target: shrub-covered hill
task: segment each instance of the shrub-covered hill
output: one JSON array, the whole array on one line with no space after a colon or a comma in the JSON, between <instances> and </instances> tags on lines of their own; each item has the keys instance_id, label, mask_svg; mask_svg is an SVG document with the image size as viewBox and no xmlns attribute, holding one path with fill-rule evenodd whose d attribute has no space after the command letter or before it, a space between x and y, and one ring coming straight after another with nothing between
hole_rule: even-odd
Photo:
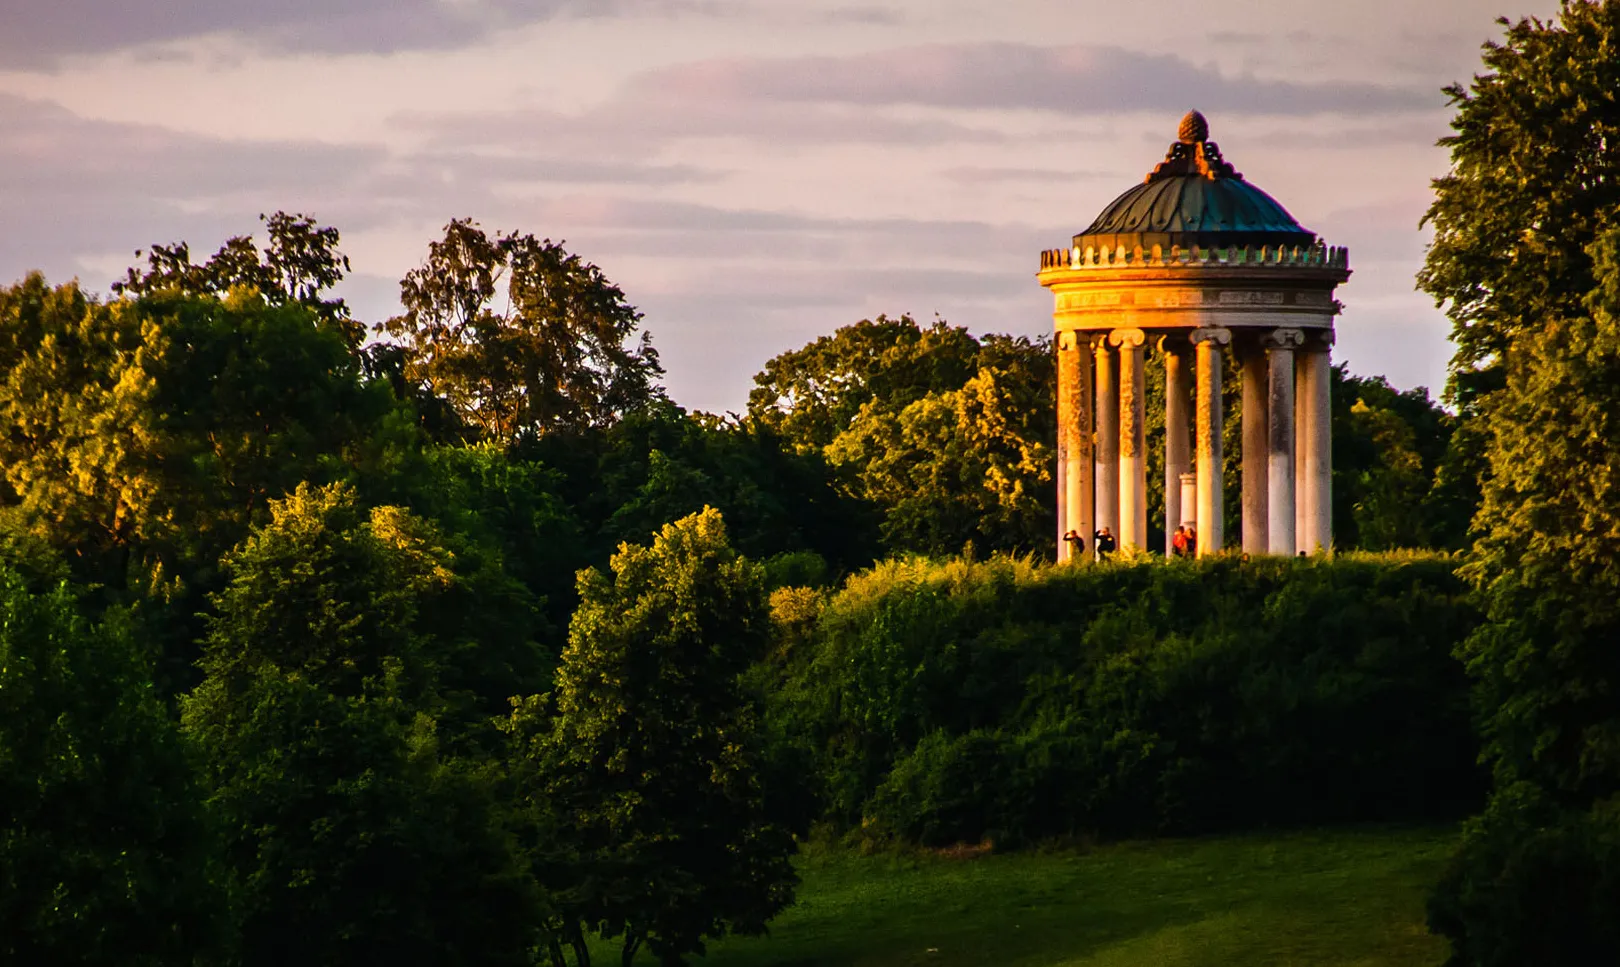
<instances>
[{"instance_id":1,"label":"shrub-covered hill","mask_svg":"<svg viewBox=\"0 0 1620 967\"><path fill-rule=\"evenodd\" d=\"M780 773L800 776L799 799L837 827L932 845L989 838L1002 845L1073 834L1119 836L1347 821L1419 820L1461 816L1479 803L1482 787L1465 677L1451 651L1477 621L1445 555L1338 556L1334 558L1123 562L1091 567L1048 567L1010 558L938 563L919 558L888 561L831 591L786 587L772 597L781 644L773 660L756 671L777 743Z\"/></svg>"}]
</instances>

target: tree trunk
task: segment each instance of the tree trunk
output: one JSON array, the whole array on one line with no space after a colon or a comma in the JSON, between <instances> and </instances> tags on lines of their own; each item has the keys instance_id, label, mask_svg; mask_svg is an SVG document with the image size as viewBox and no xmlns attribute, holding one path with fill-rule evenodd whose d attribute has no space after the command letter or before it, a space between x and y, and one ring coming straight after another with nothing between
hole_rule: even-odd
<instances>
[{"instance_id":1,"label":"tree trunk","mask_svg":"<svg viewBox=\"0 0 1620 967\"><path fill-rule=\"evenodd\" d=\"M638 934L627 932L621 958L621 967L631 967L642 942L641 938Z\"/></svg>"}]
</instances>

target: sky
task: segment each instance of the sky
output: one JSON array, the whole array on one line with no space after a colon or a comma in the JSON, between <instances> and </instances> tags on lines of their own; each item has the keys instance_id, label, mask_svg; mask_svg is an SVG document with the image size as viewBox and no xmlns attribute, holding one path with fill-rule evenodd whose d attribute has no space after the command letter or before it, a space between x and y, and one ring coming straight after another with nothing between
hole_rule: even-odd
<instances>
[{"instance_id":1,"label":"sky","mask_svg":"<svg viewBox=\"0 0 1620 967\"><path fill-rule=\"evenodd\" d=\"M1349 246L1355 276L1340 291L1337 357L1400 388L1444 385L1449 322L1412 283L1424 255L1430 179L1446 173L1449 108L1442 88L1478 72L1482 43L1501 35L1496 16L1552 16L1558 0L1153 0L273 0L0 0L0 285L36 269L102 293L149 244L184 240L203 255L231 236L256 232L260 212L303 212L339 229L354 271L341 290L360 319L373 323L398 312L398 284L452 217L563 241L625 290L662 355L670 396L688 408L739 412L764 361L842 326L883 313L965 325L975 332L1049 333L1052 299L1035 280L1041 250L1061 246L1160 161L1187 109L1202 110L1226 158L1330 244Z\"/></svg>"}]
</instances>

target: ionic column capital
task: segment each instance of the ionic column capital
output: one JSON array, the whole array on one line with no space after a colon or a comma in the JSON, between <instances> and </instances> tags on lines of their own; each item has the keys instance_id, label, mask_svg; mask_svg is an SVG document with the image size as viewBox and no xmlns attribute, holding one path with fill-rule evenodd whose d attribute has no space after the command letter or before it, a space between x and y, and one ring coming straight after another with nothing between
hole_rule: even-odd
<instances>
[{"instance_id":1,"label":"ionic column capital","mask_svg":"<svg viewBox=\"0 0 1620 967\"><path fill-rule=\"evenodd\" d=\"M1189 341L1196 346L1207 342L1219 346L1231 345L1232 337L1232 330L1225 328L1210 327L1193 330L1188 334Z\"/></svg>"},{"instance_id":2,"label":"ionic column capital","mask_svg":"<svg viewBox=\"0 0 1620 967\"><path fill-rule=\"evenodd\" d=\"M1304 332L1296 328L1278 328L1264 335L1261 339L1261 345L1267 349L1293 350L1304 345L1306 341Z\"/></svg>"},{"instance_id":3,"label":"ionic column capital","mask_svg":"<svg viewBox=\"0 0 1620 967\"><path fill-rule=\"evenodd\" d=\"M1105 355L1110 352L1109 345L1109 336L1106 332L1092 336L1090 340L1090 344L1093 352L1099 355Z\"/></svg>"},{"instance_id":4,"label":"ionic column capital","mask_svg":"<svg viewBox=\"0 0 1620 967\"><path fill-rule=\"evenodd\" d=\"M1300 330L1303 337L1300 351L1309 352L1330 352L1336 340L1336 335L1333 329L1314 329L1312 330Z\"/></svg>"},{"instance_id":5,"label":"ionic column capital","mask_svg":"<svg viewBox=\"0 0 1620 967\"><path fill-rule=\"evenodd\" d=\"M1072 330L1058 331L1056 340L1058 351L1073 351L1081 348L1080 334Z\"/></svg>"},{"instance_id":6,"label":"ionic column capital","mask_svg":"<svg viewBox=\"0 0 1620 967\"><path fill-rule=\"evenodd\" d=\"M1108 340L1110 345L1122 348L1140 348L1144 346L1146 341L1146 336L1143 330L1135 328L1114 329L1109 333Z\"/></svg>"}]
</instances>

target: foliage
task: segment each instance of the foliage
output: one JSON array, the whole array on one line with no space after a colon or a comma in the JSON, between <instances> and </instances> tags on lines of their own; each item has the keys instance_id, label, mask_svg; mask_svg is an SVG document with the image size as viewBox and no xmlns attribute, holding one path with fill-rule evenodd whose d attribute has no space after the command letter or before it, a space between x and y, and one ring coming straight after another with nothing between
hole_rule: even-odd
<instances>
[{"instance_id":1,"label":"foliage","mask_svg":"<svg viewBox=\"0 0 1620 967\"><path fill-rule=\"evenodd\" d=\"M1507 28L1504 40L1485 47L1485 72L1446 91L1456 109L1452 135L1439 142L1452 152L1451 171L1434 182L1436 197L1426 217L1436 231L1418 284L1444 306L1453 323L1454 355L1449 393L1467 414L1505 382L1506 356L1520 339L1534 336L1546 320L1578 315L1595 279L1588 248L1620 210L1620 61L1613 53L1620 40L1620 6L1610 0L1563 0L1557 20L1499 21Z\"/></svg>"},{"instance_id":2,"label":"foliage","mask_svg":"<svg viewBox=\"0 0 1620 967\"><path fill-rule=\"evenodd\" d=\"M644 943L664 965L680 964L688 954L704 952L707 937L762 931L767 920L791 900L794 877L787 860L795 848L787 833L766 820L759 783L752 711L739 686L739 675L764 652L768 630L762 570L730 549L719 513L710 509L664 527L650 547L624 544L612 560L613 578L591 569L580 574L580 598L557 679L554 732L535 735L534 705L520 706L514 728L559 828L570 830L577 850L577 882L565 910L571 919L622 940L626 965Z\"/></svg>"},{"instance_id":3,"label":"foliage","mask_svg":"<svg viewBox=\"0 0 1620 967\"><path fill-rule=\"evenodd\" d=\"M1460 549L1465 545L1470 519L1478 503L1475 474L1456 471L1462 448L1455 441L1461 421L1432 402L1425 387L1398 392L1381 377L1356 377L1340 366L1333 371L1333 506L1335 543L1340 547L1380 551L1402 548Z\"/></svg>"},{"instance_id":4,"label":"foliage","mask_svg":"<svg viewBox=\"0 0 1620 967\"><path fill-rule=\"evenodd\" d=\"M1050 379L1039 378L1051 363L1043 358L1035 373L983 368L959 389L930 393L895 412L875 400L864 405L851 424L825 449L830 462L850 472L858 493L886 510L881 532L889 548L936 554L958 552L967 544L988 549L1027 552L1048 547L1053 526L1055 494L1051 465L1054 459Z\"/></svg>"},{"instance_id":5,"label":"foliage","mask_svg":"<svg viewBox=\"0 0 1620 967\"><path fill-rule=\"evenodd\" d=\"M96 625L86 619L68 587L34 594L10 567L0 570L0 803L0 961L19 964L158 965L201 963L222 952L227 912L218 889L219 866L214 839L182 741L153 689L149 664L117 616Z\"/></svg>"},{"instance_id":6,"label":"foliage","mask_svg":"<svg viewBox=\"0 0 1620 967\"><path fill-rule=\"evenodd\" d=\"M337 250L341 235L335 227L319 226L311 216L281 212L259 216L268 234L266 249L261 253L250 235L231 237L205 264L192 264L188 243L152 244L144 272L130 267L124 279L111 284L114 294L136 297L162 292L188 296L224 298L235 288L254 288L270 306L298 304L312 311L323 327L340 334L352 352L357 351L364 336L364 326L354 320L342 298L325 298L326 292L339 283L350 269L349 259Z\"/></svg>"},{"instance_id":7,"label":"foliage","mask_svg":"<svg viewBox=\"0 0 1620 967\"><path fill-rule=\"evenodd\" d=\"M247 965L288 963L527 964L539 900L503 830L488 770L440 753L433 714L441 704L438 688L446 659L417 625L425 603L455 581L450 559L428 527L395 507L360 509L345 489L300 487L224 562L231 581L218 595L201 665L207 677L183 702L183 722L204 752L204 772L223 825L241 909L241 961Z\"/></svg>"},{"instance_id":8,"label":"foliage","mask_svg":"<svg viewBox=\"0 0 1620 967\"><path fill-rule=\"evenodd\" d=\"M1615 477L1613 454L1620 443L1620 229L1611 228L1589 251L1599 279L1582 314L1544 320L1537 338L1518 338L1505 354L1506 390L1483 405L1491 467L1476 525L1481 533L1465 573L1475 587L1488 619L1459 649L1474 679L1486 754L1498 783L1491 810L1469 829L1452 875L1437 896L1434 923L1453 939L1458 966L1532 961L1550 964L1602 962L1620 956L1620 937L1597 911L1612 911L1620 872L1620 712L1613 699L1620 682L1620 575L1610 549L1620 537L1620 480Z\"/></svg>"},{"instance_id":9,"label":"foliage","mask_svg":"<svg viewBox=\"0 0 1620 967\"><path fill-rule=\"evenodd\" d=\"M563 428L601 427L662 396L655 380L663 373L646 332L633 348L626 345L636 334L642 316L596 266L567 251L560 244L526 235L501 233L492 238L468 218L449 222L443 240L430 243L427 260L400 283L405 313L380 325L378 330L400 340L407 377L448 401L463 420L486 438L506 442Z\"/></svg>"},{"instance_id":10,"label":"foliage","mask_svg":"<svg viewBox=\"0 0 1620 967\"><path fill-rule=\"evenodd\" d=\"M873 513L864 502L841 491L835 474L819 454L796 452L770 429L752 421L723 420L703 414L689 414L666 402L648 407L603 430L586 433L554 433L520 447L518 453L558 472L558 494L578 516L585 563L603 565L620 542L644 540L665 524L713 506L724 515L729 539L741 553L759 559L806 550L824 559L835 574L870 563L878 544ZM572 604L572 590L553 599Z\"/></svg>"},{"instance_id":11,"label":"foliage","mask_svg":"<svg viewBox=\"0 0 1620 967\"><path fill-rule=\"evenodd\" d=\"M954 555L970 542L983 551L1046 551L1053 525L1055 491L1050 466L1055 445L1055 366L1048 341L992 335L979 339L940 320L924 328L909 317L880 318L861 322L768 361L750 397L749 423L769 429L803 454L821 454L842 473L849 494L880 509L882 542L892 551Z\"/></svg>"},{"instance_id":12,"label":"foliage","mask_svg":"<svg viewBox=\"0 0 1620 967\"><path fill-rule=\"evenodd\" d=\"M881 316L846 326L803 347L774 357L754 379L756 387L750 394L748 412L750 419L771 429L801 451L821 451L850 425L870 400L882 400L886 409L899 410L930 393L958 389L977 372L978 343L963 329L938 321L927 327L919 326L908 314L895 319Z\"/></svg>"},{"instance_id":13,"label":"foliage","mask_svg":"<svg viewBox=\"0 0 1620 967\"><path fill-rule=\"evenodd\" d=\"M1462 670L1448 654L1474 621L1445 558L1342 558L1332 561L1147 561L1092 568L1049 568L1000 558L983 563L892 561L853 578L818 611L808 632L801 616L772 694L772 725L812 755L831 821L927 843L991 837L1008 843L1072 834L1118 835L1332 821L1452 816L1476 803L1480 788Z\"/></svg>"},{"instance_id":14,"label":"foliage","mask_svg":"<svg viewBox=\"0 0 1620 967\"><path fill-rule=\"evenodd\" d=\"M0 435L0 453L10 497L3 511L13 527L76 553L87 579L123 588L133 567L169 580L212 562L240 538L274 498L303 480L322 476L322 459L351 447L390 403L359 383L357 364L340 339L300 306L273 306L243 289L222 300L163 291L136 301L96 304L72 284L52 290L38 274L0 293L0 410L9 431Z\"/></svg>"}]
</instances>

